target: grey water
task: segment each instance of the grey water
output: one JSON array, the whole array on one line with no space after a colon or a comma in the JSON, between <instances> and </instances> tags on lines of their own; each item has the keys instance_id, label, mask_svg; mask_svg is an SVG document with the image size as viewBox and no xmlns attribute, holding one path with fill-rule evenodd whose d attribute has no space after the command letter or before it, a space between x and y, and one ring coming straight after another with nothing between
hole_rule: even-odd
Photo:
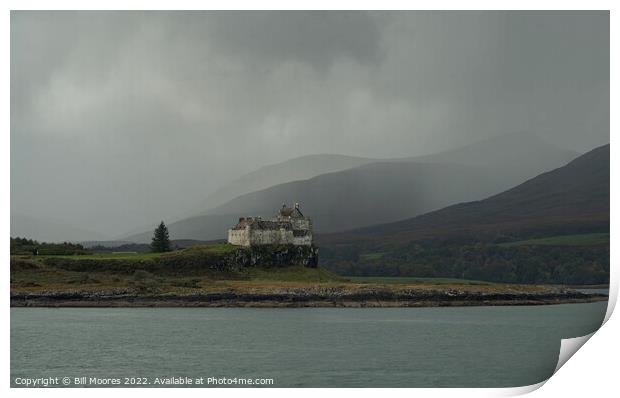
<instances>
[{"instance_id":1,"label":"grey water","mask_svg":"<svg viewBox=\"0 0 620 398\"><path fill-rule=\"evenodd\" d=\"M580 336L593 332L602 324L607 302L532 306L434 308L342 309L330 308L287 309L225 308L99 308L81 309L11 308L11 385L16 387L15 378L58 377L144 378L179 377L273 378L273 387L508 387L534 384L549 378L555 369L562 339Z\"/></svg>"}]
</instances>

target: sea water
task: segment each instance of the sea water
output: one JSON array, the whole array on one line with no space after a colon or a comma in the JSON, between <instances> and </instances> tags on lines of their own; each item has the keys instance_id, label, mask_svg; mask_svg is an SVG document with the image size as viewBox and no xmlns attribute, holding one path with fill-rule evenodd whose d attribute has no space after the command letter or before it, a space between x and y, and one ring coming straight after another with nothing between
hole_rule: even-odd
<instances>
[{"instance_id":1,"label":"sea water","mask_svg":"<svg viewBox=\"0 0 620 398\"><path fill-rule=\"evenodd\" d=\"M23 380L49 377L68 378L68 386L83 386L79 380L113 379L143 381L151 387L154 380L200 379L207 380L274 380L270 387L500 387L530 385L550 377L555 369L562 339L580 336L593 332L602 324L607 302L584 304L431 308L370 308L366 309L336 308L263 309L247 308L11 308L11 385L17 387ZM203 386L220 386L204 382Z\"/></svg>"}]
</instances>

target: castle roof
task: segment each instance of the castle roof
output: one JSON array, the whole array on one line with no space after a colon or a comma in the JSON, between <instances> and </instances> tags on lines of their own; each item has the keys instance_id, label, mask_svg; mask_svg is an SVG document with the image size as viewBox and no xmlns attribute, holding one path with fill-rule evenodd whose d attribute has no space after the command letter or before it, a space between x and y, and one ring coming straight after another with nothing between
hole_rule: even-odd
<instances>
[{"instance_id":1,"label":"castle roof","mask_svg":"<svg viewBox=\"0 0 620 398\"><path fill-rule=\"evenodd\" d=\"M295 207L291 208L292 207L287 207L285 203L279 211L279 215L283 217L298 218L303 218L304 216L302 212L300 211L298 202L297 204L296 202Z\"/></svg>"},{"instance_id":2,"label":"castle roof","mask_svg":"<svg viewBox=\"0 0 620 398\"><path fill-rule=\"evenodd\" d=\"M249 226L251 229L270 230L278 230L282 229L289 230L293 230L293 219L305 219L305 217L299 208L299 204L297 202L294 207L288 207L284 203L277 216L269 220L264 220L260 217L243 217L239 218L239 221L236 226L231 229L235 230L242 230Z\"/></svg>"},{"instance_id":3,"label":"castle roof","mask_svg":"<svg viewBox=\"0 0 620 398\"><path fill-rule=\"evenodd\" d=\"M292 230L292 226L290 222L286 221L263 220L259 218L255 217L240 217L238 224L232 229L238 230L243 229L247 226L252 226L250 227L254 229L269 230L278 230L283 229L288 230Z\"/></svg>"}]
</instances>

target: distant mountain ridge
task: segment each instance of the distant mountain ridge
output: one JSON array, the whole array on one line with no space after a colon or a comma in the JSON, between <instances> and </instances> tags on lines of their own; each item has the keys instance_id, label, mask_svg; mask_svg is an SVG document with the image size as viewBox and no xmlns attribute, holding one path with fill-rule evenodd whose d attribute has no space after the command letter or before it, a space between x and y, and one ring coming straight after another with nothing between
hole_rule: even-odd
<instances>
[{"instance_id":1,"label":"distant mountain ridge","mask_svg":"<svg viewBox=\"0 0 620 398\"><path fill-rule=\"evenodd\" d=\"M11 214L10 227L10 231L11 237L25 237L42 242L77 242L85 240L105 240L106 236L90 230L79 228L54 220L34 217L18 214Z\"/></svg>"},{"instance_id":2,"label":"distant mountain ridge","mask_svg":"<svg viewBox=\"0 0 620 398\"><path fill-rule=\"evenodd\" d=\"M354 243L381 244L403 244L411 241L429 239L442 239L491 240L503 237L521 238L539 235L576 233L609 230L610 187L610 145L605 145L594 149L564 166L537 176L513 188L482 200L454 205L410 219L348 231L343 233L318 236L319 242L326 245L345 245Z\"/></svg>"},{"instance_id":3,"label":"distant mountain ridge","mask_svg":"<svg viewBox=\"0 0 620 398\"><path fill-rule=\"evenodd\" d=\"M239 196L288 182L310 179L319 175L345 170L377 162L451 163L482 167L492 163L496 166L504 165L503 172L508 173L507 169L518 161L526 167L530 160L533 161L535 172L559 166L579 155L576 151L562 150L554 147L534 134L523 132L518 132L490 138L454 149L433 154L398 158L373 158L334 154L316 154L303 156L263 167L242 176L219 189L204 200L204 210L199 214L209 214L211 210ZM513 152L497 151L498 147L511 148ZM522 169L517 169L517 177L523 174Z\"/></svg>"},{"instance_id":4,"label":"distant mountain ridge","mask_svg":"<svg viewBox=\"0 0 620 398\"><path fill-rule=\"evenodd\" d=\"M353 158L350 162L363 164L344 170L322 174L309 179L287 182L245 194L235 198L200 215L169 224L171 238L210 240L225 238L227 230L239 216L252 215L270 216L282 202L301 202L305 212L313 218L316 231L325 233L339 231L405 219L455 203L478 199L509 188L540 173L563 165L578 155L574 152L559 149L531 134L511 134L490 139L458 149L429 156L397 159L386 161L374 161L363 158ZM150 232L122 238L139 242L148 241Z\"/></svg>"},{"instance_id":5,"label":"distant mountain ridge","mask_svg":"<svg viewBox=\"0 0 620 398\"><path fill-rule=\"evenodd\" d=\"M244 175L219 189L214 193L208 196L204 202L207 210L223 204L236 197L272 186L292 181L308 179L322 174L344 170L377 161L376 159L335 154L317 154L299 157L275 164L262 167L255 171Z\"/></svg>"},{"instance_id":6,"label":"distant mountain ridge","mask_svg":"<svg viewBox=\"0 0 620 398\"><path fill-rule=\"evenodd\" d=\"M492 166L494 170L515 183L522 182L541 173L562 166L582 154L577 152L558 148L534 134L527 132L518 132L490 138L454 149L434 154L401 159L408 161L463 164L471 166L486 167Z\"/></svg>"}]
</instances>

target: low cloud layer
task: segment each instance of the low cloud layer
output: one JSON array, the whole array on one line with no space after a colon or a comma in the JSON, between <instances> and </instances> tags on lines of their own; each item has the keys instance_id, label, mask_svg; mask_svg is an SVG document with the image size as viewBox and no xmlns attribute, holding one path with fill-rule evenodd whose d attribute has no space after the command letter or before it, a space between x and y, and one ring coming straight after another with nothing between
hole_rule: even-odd
<instances>
[{"instance_id":1,"label":"low cloud layer","mask_svg":"<svg viewBox=\"0 0 620 398\"><path fill-rule=\"evenodd\" d=\"M530 131L561 147L582 151L609 142L609 13L603 12L62 12L12 12L11 21L11 213L50 219L113 236L192 213L208 194L225 182L260 166L311 153L338 153L371 157L398 157L435 152L497 135L520 131Z\"/></svg>"}]
</instances>

